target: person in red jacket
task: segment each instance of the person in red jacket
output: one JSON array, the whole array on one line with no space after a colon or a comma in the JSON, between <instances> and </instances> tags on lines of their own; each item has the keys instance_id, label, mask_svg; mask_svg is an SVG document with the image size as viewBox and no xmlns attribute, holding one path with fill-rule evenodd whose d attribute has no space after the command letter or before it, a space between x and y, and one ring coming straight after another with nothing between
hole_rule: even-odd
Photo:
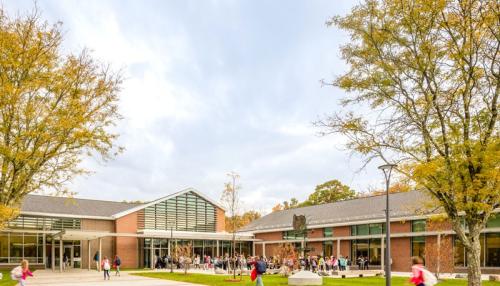
<instances>
[{"instance_id":1,"label":"person in red jacket","mask_svg":"<svg viewBox=\"0 0 500 286\"><path fill-rule=\"evenodd\" d=\"M421 257L415 256L416 257L412 257L412 276L410 280L410 282L417 286L425 286L424 274L423 269L423 261Z\"/></svg>"},{"instance_id":2,"label":"person in red jacket","mask_svg":"<svg viewBox=\"0 0 500 286\"><path fill-rule=\"evenodd\" d=\"M14 268L11 272L11 276L12 280L17 280L20 286L24 286L27 276L33 276L32 272L29 269L29 265L28 261L24 259L24 260L21 261L21 265Z\"/></svg>"}]
</instances>

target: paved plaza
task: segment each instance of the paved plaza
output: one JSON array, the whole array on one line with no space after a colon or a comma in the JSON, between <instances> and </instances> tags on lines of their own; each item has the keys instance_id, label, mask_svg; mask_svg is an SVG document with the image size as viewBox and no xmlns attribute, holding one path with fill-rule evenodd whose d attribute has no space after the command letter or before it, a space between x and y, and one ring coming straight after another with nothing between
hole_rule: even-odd
<instances>
[{"instance_id":1,"label":"paved plaza","mask_svg":"<svg viewBox=\"0 0 500 286\"><path fill-rule=\"evenodd\" d=\"M119 286L184 286L199 285L189 283L156 279L131 275L125 272L122 272L121 276L114 276L113 272L110 280L103 280L103 274L93 270L90 271L86 270L72 270L64 273L54 272L50 270L39 270L34 273L34 277L28 278L27 285L34 286L67 286L71 285L92 286Z\"/></svg>"}]
</instances>

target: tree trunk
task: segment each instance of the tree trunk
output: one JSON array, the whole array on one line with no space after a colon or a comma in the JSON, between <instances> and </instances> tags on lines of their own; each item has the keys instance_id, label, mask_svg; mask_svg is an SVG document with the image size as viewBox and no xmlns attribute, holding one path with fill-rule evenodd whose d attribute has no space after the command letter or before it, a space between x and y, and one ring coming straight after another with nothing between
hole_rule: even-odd
<instances>
[{"instance_id":1,"label":"tree trunk","mask_svg":"<svg viewBox=\"0 0 500 286\"><path fill-rule=\"evenodd\" d=\"M481 264L480 257L481 251L480 236L480 232L477 228L473 227L469 227L469 237L470 247L466 248L467 256L468 280L468 286L481 286L481 268L480 270Z\"/></svg>"}]
</instances>

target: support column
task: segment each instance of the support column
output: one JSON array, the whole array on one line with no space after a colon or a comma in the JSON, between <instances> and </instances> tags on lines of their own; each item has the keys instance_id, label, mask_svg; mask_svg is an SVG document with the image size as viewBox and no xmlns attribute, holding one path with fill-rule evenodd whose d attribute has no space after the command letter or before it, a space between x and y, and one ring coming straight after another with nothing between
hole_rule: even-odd
<instances>
[{"instance_id":1,"label":"support column","mask_svg":"<svg viewBox=\"0 0 500 286\"><path fill-rule=\"evenodd\" d=\"M90 272L91 266L91 243L90 239L88 240L87 240L88 256L88 269Z\"/></svg>"},{"instance_id":2,"label":"support column","mask_svg":"<svg viewBox=\"0 0 500 286\"><path fill-rule=\"evenodd\" d=\"M60 249L59 255L60 261L60 272L63 272L63 251L64 253L63 243L62 236L59 241Z\"/></svg>"},{"instance_id":3,"label":"support column","mask_svg":"<svg viewBox=\"0 0 500 286\"><path fill-rule=\"evenodd\" d=\"M385 251L384 249L385 245L385 241L383 237L381 239L381 270L384 270L385 268Z\"/></svg>"},{"instance_id":4,"label":"support column","mask_svg":"<svg viewBox=\"0 0 500 286\"><path fill-rule=\"evenodd\" d=\"M47 264L47 262L46 258L47 260L46 245L47 247L46 242L46 234L44 234L46 233L42 234L42 242L43 246L42 253L43 257L42 261L44 265L45 268Z\"/></svg>"},{"instance_id":5,"label":"support column","mask_svg":"<svg viewBox=\"0 0 500 286\"><path fill-rule=\"evenodd\" d=\"M266 244L264 242L262 245L262 253L263 255L261 256L266 257L266 249L265 248Z\"/></svg>"},{"instance_id":6,"label":"support column","mask_svg":"<svg viewBox=\"0 0 500 286\"><path fill-rule=\"evenodd\" d=\"M52 238L51 255L51 267L52 271L55 271L55 240L53 236Z\"/></svg>"},{"instance_id":7,"label":"support column","mask_svg":"<svg viewBox=\"0 0 500 286\"><path fill-rule=\"evenodd\" d=\"M255 241L253 241L252 244L252 256L255 257Z\"/></svg>"},{"instance_id":8,"label":"support column","mask_svg":"<svg viewBox=\"0 0 500 286\"><path fill-rule=\"evenodd\" d=\"M216 243L216 254L218 258L220 256L219 245L219 240L217 240Z\"/></svg>"},{"instance_id":9,"label":"support column","mask_svg":"<svg viewBox=\"0 0 500 286\"><path fill-rule=\"evenodd\" d=\"M440 275L440 268L441 256L440 258L441 250L441 236L439 233L437 236L437 258L436 275L438 279ZM483 248L485 248L484 246Z\"/></svg>"},{"instance_id":10,"label":"support column","mask_svg":"<svg viewBox=\"0 0 500 286\"><path fill-rule=\"evenodd\" d=\"M155 266L154 255L154 240L155 239L151 238L151 242L150 255L150 259L151 263L150 268L152 269L156 268L153 266Z\"/></svg>"},{"instance_id":11,"label":"support column","mask_svg":"<svg viewBox=\"0 0 500 286\"><path fill-rule=\"evenodd\" d=\"M98 247L99 251L98 260L98 264L97 268L100 273L101 269L102 253L102 238L98 238Z\"/></svg>"},{"instance_id":12,"label":"support column","mask_svg":"<svg viewBox=\"0 0 500 286\"><path fill-rule=\"evenodd\" d=\"M337 254L336 253L337 260L340 256L340 239L337 239L337 252L336 250Z\"/></svg>"}]
</instances>

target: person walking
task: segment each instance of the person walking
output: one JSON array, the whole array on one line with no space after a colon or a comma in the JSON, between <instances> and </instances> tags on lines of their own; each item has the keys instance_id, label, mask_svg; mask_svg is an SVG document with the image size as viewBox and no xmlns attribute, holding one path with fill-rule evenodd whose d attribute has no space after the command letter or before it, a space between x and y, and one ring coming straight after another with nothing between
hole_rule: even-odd
<instances>
[{"instance_id":1,"label":"person walking","mask_svg":"<svg viewBox=\"0 0 500 286\"><path fill-rule=\"evenodd\" d=\"M29 264L27 260L23 259L21 262L20 266L15 267L11 272L11 279L14 280L18 281L18 282L20 286L24 286L27 276L29 276L33 277L32 273L29 269Z\"/></svg>"},{"instance_id":2,"label":"person walking","mask_svg":"<svg viewBox=\"0 0 500 286\"><path fill-rule=\"evenodd\" d=\"M101 263L101 266L103 270L104 276L104 280L106 280L106 276L110 281L110 275L109 273L111 266L109 259L108 260L107 256L104 256L104 258Z\"/></svg>"},{"instance_id":3,"label":"person walking","mask_svg":"<svg viewBox=\"0 0 500 286\"><path fill-rule=\"evenodd\" d=\"M412 274L412 278L411 276L410 282L414 284L416 286L425 286L424 280L423 263L422 259L420 257L416 256L412 258L412 268L411 266Z\"/></svg>"},{"instance_id":4,"label":"person walking","mask_svg":"<svg viewBox=\"0 0 500 286\"><path fill-rule=\"evenodd\" d=\"M116 254L113 262L113 266L114 265L116 271L115 274L115 276L121 276L120 274L120 270L121 260L119 256L117 255Z\"/></svg>"},{"instance_id":5,"label":"person walking","mask_svg":"<svg viewBox=\"0 0 500 286\"><path fill-rule=\"evenodd\" d=\"M96 267L96 270L99 271L100 271L99 262L99 255L100 257L99 251L96 251L93 259L95 263Z\"/></svg>"},{"instance_id":6,"label":"person walking","mask_svg":"<svg viewBox=\"0 0 500 286\"><path fill-rule=\"evenodd\" d=\"M266 274L267 266L265 261L264 261L262 256L257 259L255 257L252 262L249 263L255 268L251 271L255 273L255 276L256 286L264 286L263 279L262 281L262 276L265 272Z\"/></svg>"}]
</instances>

